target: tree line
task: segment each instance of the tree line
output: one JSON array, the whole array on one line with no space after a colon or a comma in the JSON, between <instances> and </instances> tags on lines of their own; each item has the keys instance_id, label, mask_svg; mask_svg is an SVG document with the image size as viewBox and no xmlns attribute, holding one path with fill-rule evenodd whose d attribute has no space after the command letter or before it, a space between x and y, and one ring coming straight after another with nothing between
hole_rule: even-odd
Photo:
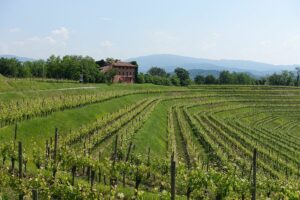
<instances>
[{"instance_id":1,"label":"tree line","mask_svg":"<svg viewBox=\"0 0 300 200\"><path fill-rule=\"evenodd\" d=\"M226 70L221 72L219 76L220 77L216 77L211 75L206 76L202 76L200 75L196 76L194 80L195 84L227 84L248 85L272 85L293 86L299 86L299 79L300 71L296 68L296 72L290 71L285 70L279 73L274 73L271 75L258 78L256 78L246 73L242 72L238 73L239 72L230 72Z\"/></svg>"},{"instance_id":2,"label":"tree line","mask_svg":"<svg viewBox=\"0 0 300 200\"><path fill-rule=\"evenodd\" d=\"M167 73L164 69L157 67L153 67L146 73L139 73L137 76L137 83L150 83L158 85L164 85L171 86L169 85L180 86L187 86L191 84L192 80L190 79L189 72L183 68L177 68L175 69L173 74L171 74Z\"/></svg>"},{"instance_id":3,"label":"tree line","mask_svg":"<svg viewBox=\"0 0 300 200\"><path fill-rule=\"evenodd\" d=\"M62 57L53 55L45 60L38 60L21 62L14 58L0 58L0 74L9 77L26 78L30 77L73 80L85 82L100 83L111 83L117 72L113 69L105 73L103 73L98 69L117 60L112 58L108 58L105 60L96 61L92 58L88 56L67 55ZM243 72L239 72L221 71L218 77L211 75L204 76L202 75L197 75L192 81L188 71L183 68L177 68L171 73L167 73L163 68L153 67L146 73L139 73L136 70L136 83L150 83L160 85L187 86L191 84L227 84L250 85L273 85L296 86L300 86L299 74L300 76L300 68L296 68L296 72L290 71L283 71L280 73L275 73L269 76L257 78ZM132 64L138 65L135 61L131 61Z\"/></svg>"},{"instance_id":4,"label":"tree line","mask_svg":"<svg viewBox=\"0 0 300 200\"><path fill-rule=\"evenodd\" d=\"M21 62L14 58L0 58L0 74L8 77L25 78L35 77L38 78L63 79L74 80L78 81L96 83L100 83L111 82L112 78L115 74L114 71L103 74L99 69L99 66L93 58L86 56L67 55L62 57L58 56L51 55L48 59L44 60L35 60L31 61Z\"/></svg>"},{"instance_id":5,"label":"tree line","mask_svg":"<svg viewBox=\"0 0 300 200\"><path fill-rule=\"evenodd\" d=\"M137 82L140 83L151 83L159 85L165 85L186 86L192 84L225 84L248 85L272 85L295 86L300 86L299 81L300 69L296 69L296 72L290 71L283 71L279 73L273 73L272 75L256 78L247 73L243 72L231 72L227 70L221 71L218 77L217 76L209 75L205 76L201 75L196 76L192 82L188 71L182 68L176 68L173 73L168 73L162 68L156 67L152 67L146 74L140 73L139 72Z\"/></svg>"}]
</instances>

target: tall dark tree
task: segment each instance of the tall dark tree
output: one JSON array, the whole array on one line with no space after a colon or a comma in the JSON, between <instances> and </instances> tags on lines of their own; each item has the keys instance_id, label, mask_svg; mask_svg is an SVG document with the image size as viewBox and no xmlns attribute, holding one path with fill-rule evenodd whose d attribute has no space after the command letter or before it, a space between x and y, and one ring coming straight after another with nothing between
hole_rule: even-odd
<instances>
[{"instance_id":1,"label":"tall dark tree","mask_svg":"<svg viewBox=\"0 0 300 200\"><path fill-rule=\"evenodd\" d=\"M297 78L296 79L296 84L294 85L300 86L300 67L296 67L295 69L296 69Z\"/></svg>"},{"instance_id":2,"label":"tall dark tree","mask_svg":"<svg viewBox=\"0 0 300 200\"><path fill-rule=\"evenodd\" d=\"M201 75L198 75L194 78L194 82L197 84L204 84L205 81L205 77Z\"/></svg>"},{"instance_id":3,"label":"tall dark tree","mask_svg":"<svg viewBox=\"0 0 300 200\"><path fill-rule=\"evenodd\" d=\"M28 61L23 63L23 67L28 68L29 68L30 71L32 76L35 77L46 77L47 72L46 68L46 64L44 60L36 60L32 61Z\"/></svg>"},{"instance_id":4,"label":"tall dark tree","mask_svg":"<svg viewBox=\"0 0 300 200\"><path fill-rule=\"evenodd\" d=\"M209 75L205 77L205 79L204 83L207 84L217 84L218 81L217 80L213 75Z\"/></svg>"},{"instance_id":5,"label":"tall dark tree","mask_svg":"<svg viewBox=\"0 0 300 200\"><path fill-rule=\"evenodd\" d=\"M180 85L182 86L186 86L190 84L191 82L190 78L189 77L189 72L183 68L176 68L174 72L175 72L175 73L179 79L180 81Z\"/></svg>"},{"instance_id":6,"label":"tall dark tree","mask_svg":"<svg viewBox=\"0 0 300 200\"><path fill-rule=\"evenodd\" d=\"M233 79L232 75L229 71L225 70L227 71L222 71L219 76L219 83L222 84L233 84Z\"/></svg>"},{"instance_id":7,"label":"tall dark tree","mask_svg":"<svg viewBox=\"0 0 300 200\"><path fill-rule=\"evenodd\" d=\"M135 71L135 81L139 80L138 79L138 63L136 61L132 61L130 62L131 64L136 66Z\"/></svg>"},{"instance_id":8,"label":"tall dark tree","mask_svg":"<svg viewBox=\"0 0 300 200\"><path fill-rule=\"evenodd\" d=\"M283 70L283 72L279 74L275 73L268 77L267 80L268 84L271 85L282 85L289 86L294 84L295 82L295 78L293 72L290 72L285 70L284 72Z\"/></svg>"},{"instance_id":9,"label":"tall dark tree","mask_svg":"<svg viewBox=\"0 0 300 200\"><path fill-rule=\"evenodd\" d=\"M100 59L102 60L96 61L96 63L99 67L103 67L107 65L106 61L104 59Z\"/></svg>"},{"instance_id":10,"label":"tall dark tree","mask_svg":"<svg viewBox=\"0 0 300 200\"><path fill-rule=\"evenodd\" d=\"M14 58L0 58L0 73L5 76L14 77L22 77L22 74L19 74L19 71L21 67L21 63L16 59Z\"/></svg>"},{"instance_id":11,"label":"tall dark tree","mask_svg":"<svg viewBox=\"0 0 300 200\"><path fill-rule=\"evenodd\" d=\"M147 73L152 76L155 76L166 77L167 75L166 71L162 68L157 67L153 67L149 69Z\"/></svg>"}]
</instances>

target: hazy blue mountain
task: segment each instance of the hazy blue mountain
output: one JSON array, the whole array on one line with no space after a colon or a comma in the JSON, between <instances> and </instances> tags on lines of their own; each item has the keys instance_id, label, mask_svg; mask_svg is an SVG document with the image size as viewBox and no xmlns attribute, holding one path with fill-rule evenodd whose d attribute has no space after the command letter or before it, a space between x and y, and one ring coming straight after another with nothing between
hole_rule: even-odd
<instances>
[{"instance_id":1,"label":"hazy blue mountain","mask_svg":"<svg viewBox=\"0 0 300 200\"><path fill-rule=\"evenodd\" d=\"M6 58L15 58L21 62L31 61L36 60L32 58L22 57L17 56L13 55L0 55L0 59L1 57Z\"/></svg>"},{"instance_id":2,"label":"hazy blue mountain","mask_svg":"<svg viewBox=\"0 0 300 200\"><path fill-rule=\"evenodd\" d=\"M215 70L219 71L223 70L227 70L239 72L248 72L256 76L259 76L273 73L274 72L278 72L284 70L294 70L296 66L300 66L300 65L276 65L257 62L253 61L239 60L217 60L197 58L184 56L175 55L167 54L156 54L152 55L144 56L134 58L126 59L129 61L133 60L137 61L139 65L139 69L141 72L145 72L149 70L152 66L163 67L166 71L171 72L177 67L183 67L188 70L194 69L211 70Z\"/></svg>"}]
</instances>

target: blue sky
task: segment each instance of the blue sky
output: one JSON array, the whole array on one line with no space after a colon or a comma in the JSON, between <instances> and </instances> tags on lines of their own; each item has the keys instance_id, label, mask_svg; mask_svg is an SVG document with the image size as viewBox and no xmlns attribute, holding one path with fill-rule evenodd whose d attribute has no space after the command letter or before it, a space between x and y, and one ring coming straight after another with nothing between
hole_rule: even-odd
<instances>
[{"instance_id":1,"label":"blue sky","mask_svg":"<svg viewBox=\"0 0 300 200\"><path fill-rule=\"evenodd\" d=\"M260 61L275 64L300 64L300 0L294 0L178 0L111 0L107 1L99 0L87 0L83 1L75 0L0 0L0 54L12 54L35 58L46 58L52 54L60 55L71 54L89 55L97 59L108 57L112 57L124 59L144 55L163 53L168 53L202 58L221 59L238 59Z\"/></svg>"}]
</instances>

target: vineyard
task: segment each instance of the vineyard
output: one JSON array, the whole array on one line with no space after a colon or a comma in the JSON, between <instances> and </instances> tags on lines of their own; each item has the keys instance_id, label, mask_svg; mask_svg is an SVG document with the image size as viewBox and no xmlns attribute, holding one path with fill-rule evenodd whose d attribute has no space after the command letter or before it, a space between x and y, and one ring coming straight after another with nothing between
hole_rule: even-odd
<instances>
[{"instance_id":1,"label":"vineyard","mask_svg":"<svg viewBox=\"0 0 300 200\"><path fill-rule=\"evenodd\" d=\"M300 199L300 90L296 87L247 86L209 86L169 87L146 85L115 86L97 85L90 89L83 89L84 85L78 84L77 89L45 89L41 88L16 90L6 89L0 95L0 199L252 199Z\"/></svg>"}]
</instances>

